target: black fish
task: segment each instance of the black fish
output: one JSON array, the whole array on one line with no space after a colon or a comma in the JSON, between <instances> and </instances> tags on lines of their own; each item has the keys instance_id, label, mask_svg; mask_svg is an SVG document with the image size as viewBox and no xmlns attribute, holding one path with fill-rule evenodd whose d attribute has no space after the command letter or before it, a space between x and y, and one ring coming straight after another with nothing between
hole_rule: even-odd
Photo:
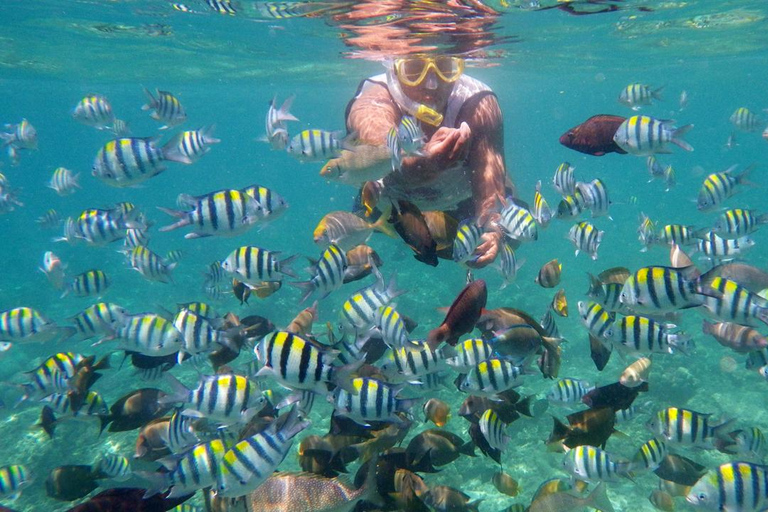
<instances>
[{"instance_id":1,"label":"black fish","mask_svg":"<svg viewBox=\"0 0 768 512\"><path fill-rule=\"evenodd\" d=\"M36 425L43 429L49 436L49 438L53 438L57 421L53 409L47 405L42 408L40 422Z\"/></svg>"},{"instance_id":2,"label":"black fish","mask_svg":"<svg viewBox=\"0 0 768 512\"><path fill-rule=\"evenodd\" d=\"M582 402L592 408L597 409L605 407L609 407L616 411L629 408L640 392L647 392L649 388L647 381L639 386L632 388L627 387L618 382L597 388L589 392L582 398Z\"/></svg>"},{"instance_id":3,"label":"black fish","mask_svg":"<svg viewBox=\"0 0 768 512\"><path fill-rule=\"evenodd\" d=\"M62 501L73 501L84 497L96 489L98 485L96 481L98 474L94 472L91 465L67 465L58 467L51 471L45 483L47 495L54 499Z\"/></svg>"},{"instance_id":4,"label":"black fish","mask_svg":"<svg viewBox=\"0 0 768 512\"><path fill-rule=\"evenodd\" d=\"M582 153L597 156L601 156L613 152L621 154L627 153L615 143L613 138L620 125L625 121L624 117L609 115L595 115L579 125L572 128L563 134L559 140L562 145Z\"/></svg>"},{"instance_id":5,"label":"black fish","mask_svg":"<svg viewBox=\"0 0 768 512\"><path fill-rule=\"evenodd\" d=\"M660 465L654 472L660 479L671 481L681 485L692 486L707 472L707 468L691 460L679 455L672 454L668 454L662 461Z\"/></svg>"},{"instance_id":6,"label":"black fish","mask_svg":"<svg viewBox=\"0 0 768 512\"><path fill-rule=\"evenodd\" d=\"M461 454L475 456L474 448L471 442L466 442L459 436L449 431L438 429L428 429L413 437L406 448L409 464L416 467L426 457L434 466L441 466L449 464L459 458ZM403 469L418 471L408 466Z\"/></svg>"},{"instance_id":7,"label":"black fish","mask_svg":"<svg viewBox=\"0 0 768 512\"><path fill-rule=\"evenodd\" d=\"M109 432L117 432L128 431L140 428L152 420L162 416L172 408L172 404L160 405L157 400L167 395L160 390L153 388L143 388L131 392L121 398L110 407L110 415L101 416L101 432L109 425Z\"/></svg>"},{"instance_id":8,"label":"black fish","mask_svg":"<svg viewBox=\"0 0 768 512\"><path fill-rule=\"evenodd\" d=\"M468 431L470 437L479 450L485 455L489 457L498 464L501 464L501 450L491 447L486 438L482 433L480 428L479 423L472 423L469 428Z\"/></svg>"},{"instance_id":9,"label":"black fish","mask_svg":"<svg viewBox=\"0 0 768 512\"><path fill-rule=\"evenodd\" d=\"M611 408L603 408L599 409L590 409L574 413L567 416L568 426L553 417L554 423L553 430L548 439L547 444L560 442L568 448L572 448L582 445L599 446L604 447L609 437L614 433L615 413Z\"/></svg>"},{"instance_id":10,"label":"black fish","mask_svg":"<svg viewBox=\"0 0 768 512\"><path fill-rule=\"evenodd\" d=\"M589 334L590 352L591 357L598 371L602 371L609 361L612 352L611 348L605 346L596 336Z\"/></svg>"},{"instance_id":11,"label":"black fish","mask_svg":"<svg viewBox=\"0 0 768 512\"><path fill-rule=\"evenodd\" d=\"M437 245L430 232L427 224L421 212L417 206L407 201L399 200L397 207L393 207L389 222L393 224L396 231L414 252L415 259L432 266L438 266L438 260L436 252Z\"/></svg>"}]
</instances>

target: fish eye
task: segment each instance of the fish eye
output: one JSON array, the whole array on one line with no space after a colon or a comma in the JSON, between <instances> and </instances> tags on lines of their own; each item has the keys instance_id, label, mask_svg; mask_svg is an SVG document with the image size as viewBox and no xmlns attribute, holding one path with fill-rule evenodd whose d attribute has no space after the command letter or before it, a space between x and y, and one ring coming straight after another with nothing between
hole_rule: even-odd
<instances>
[{"instance_id":1,"label":"fish eye","mask_svg":"<svg viewBox=\"0 0 768 512\"><path fill-rule=\"evenodd\" d=\"M708 496L707 493L703 492L700 492L697 496L698 500L701 502L705 502L708 500Z\"/></svg>"}]
</instances>

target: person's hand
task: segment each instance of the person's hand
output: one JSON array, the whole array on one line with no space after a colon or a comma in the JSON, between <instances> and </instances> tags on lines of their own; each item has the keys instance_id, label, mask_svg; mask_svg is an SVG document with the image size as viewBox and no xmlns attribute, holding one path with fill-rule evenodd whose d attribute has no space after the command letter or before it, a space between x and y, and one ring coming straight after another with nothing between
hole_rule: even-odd
<instances>
[{"instance_id":1,"label":"person's hand","mask_svg":"<svg viewBox=\"0 0 768 512\"><path fill-rule=\"evenodd\" d=\"M466 264L473 268L482 268L493 262L497 256L501 245L502 233L498 231L485 232L481 237L481 243L475 251L475 257Z\"/></svg>"},{"instance_id":2,"label":"person's hand","mask_svg":"<svg viewBox=\"0 0 768 512\"><path fill-rule=\"evenodd\" d=\"M464 159L469 148L469 144L472 134L468 123L462 122L459 128L454 128L442 127L437 130L423 148L424 153L430 157L438 160L441 165L449 165L453 163Z\"/></svg>"}]
</instances>

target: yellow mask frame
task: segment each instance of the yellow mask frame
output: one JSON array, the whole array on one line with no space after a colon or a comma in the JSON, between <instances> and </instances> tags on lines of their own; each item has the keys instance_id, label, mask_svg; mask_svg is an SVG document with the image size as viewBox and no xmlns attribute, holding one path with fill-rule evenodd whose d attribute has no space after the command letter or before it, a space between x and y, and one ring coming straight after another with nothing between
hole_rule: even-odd
<instances>
[{"instance_id":1,"label":"yellow mask frame","mask_svg":"<svg viewBox=\"0 0 768 512\"><path fill-rule=\"evenodd\" d=\"M403 85L414 87L419 86L426 78L430 70L434 71L435 75L445 83L452 83L458 80L462 76L464 69L464 58L453 56L439 56L435 57L423 56L408 57L395 59L394 66L395 72L398 79Z\"/></svg>"}]
</instances>

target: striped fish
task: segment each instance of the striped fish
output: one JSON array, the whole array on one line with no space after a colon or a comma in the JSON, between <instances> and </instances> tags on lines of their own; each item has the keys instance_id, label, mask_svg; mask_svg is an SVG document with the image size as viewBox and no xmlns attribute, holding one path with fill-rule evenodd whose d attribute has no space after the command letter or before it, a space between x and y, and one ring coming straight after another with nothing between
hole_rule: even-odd
<instances>
[{"instance_id":1,"label":"striped fish","mask_svg":"<svg viewBox=\"0 0 768 512\"><path fill-rule=\"evenodd\" d=\"M678 351L688 353L693 347L693 341L691 337L683 333L676 333L670 332L677 327L673 324L662 324L650 318L632 315L628 315L618 320L604 332L604 339L610 340L614 346L626 354L641 355L652 353L663 353L672 354Z\"/></svg>"},{"instance_id":2,"label":"striped fish","mask_svg":"<svg viewBox=\"0 0 768 512\"><path fill-rule=\"evenodd\" d=\"M568 162L563 162L558 167L553 178L553 185L559 194L564 197L573 195L575 191L575 183L574 172L575 168L571 166Z\"/></svg>"},{"instance_id":3,"label":"striped fish","mask_svg":"<svg viewBox=\"0 0 768 512\"><path fill-rule=\"evenodd\" d=\"M553 315L552 314L552 308L548 308L546 312L542 318L540 322L541 327L544 331L547 337L554 338L559 338L561 337Z\"/></svg>"},{"instance_id":4,"label":"striped fish","mask_svg":"<svg viewBox=\"0 0 768 512\"><path fill-rule=\"evenodd\" d=\"M114 123L115 117L111 105L105 96L97 94L91 94L82 98L72 110L72 117L79 122L89 126L92 126L99 130L104 130Z\"/></svg>"},{"instance_id":5,"label":"striped fish","mask_svg":"<svg viewBox=\"0 0 768 512\"><path fill-rule=\"evenodd\" d=\"M205 280L206 284L213 285L221 283L227 276L226 272L223 268L220 261L216 261L208 265L208 269L205 273Z\"/></svg>"},{"instance_id":6,"label":"striped fish","mask_svg":"<svg viewBox=\"0 0 768 512\"><path fill-rule=\"evenodd\" d=\"M592 211L592 218L607 215L611 202L609 198L607 189L603 181L599 179L595 179L588 183L577 182L576 187L581 193L584 201L584 205Z\"/></svg>"},{"instance_id":7,"label":"striped fish","mask_svg":"<svg viewBox=\"0 0 768 512\"><path fill-rule=\"evenodd\" d=\"M161 460L168 471L155 473L137 472L135 474L150 482L145 498L164 492L170 488L170 492L166 497L173 498L189 494L204 488L214 486L220 478L220 467L227 449L223 441L218 439L208 442L198 444L186 452L179 458L169 458Z\"/></svg>"},{"instance_id":8,"label":"striped fish","mask_svg":"<svg viewBox=\"0 0 768 512\"><path fill-rule=\"evenodd\" d=\"M369 426L369 422L386 422L401 425L407 424L397 413L407 413L417 400L411 399L400 399L396 396L402 388L371 378L359 377L352 380L350 392L338 387L333 393L332 402L337 414L347 417L359 424Z\"/></svg>"},{"instance_id":9,"label":"striped fish","mask_svg":"<svg viewBox=\"0 0 768 512\"><path fill-rule=\"evenodd\" d=\"M215 308L206 302L195 302L181 303L177 304L178 311L186 310L208 319L215 319L220 318L219 313L214 309Z\"/></svg>"},{"instance_id":10,"label":"striped fish","mask_svg":"<svg viewBox=\"0 0 768 512\"><path fill-rule=\"evenodd\" d=\"M402 163L401 149L397 134L397 127L393 125L387 133L386 144L388 149L392 171L397 172L401 171Z\"/></svg>"},{"instance_id":11,"label":"striped fish","mask_svg":"<svg viewBox=\"0 0 768 512\"><path fill-rule=\"evenodd\" d=\"M271 189L255 184L244 188L240 191L256 200L261 207L260 214L264 223L268 223L282 215L287 209L289 205L287 201L280 195Z\"/></svg>"},{"instance_id":12,"label":"striped fish","mask_svg":"<svg viewBox=\"0 0 768 512\"><path fill-rule=\"evenodd\" d=\"M460 372L471 369L480 363L489 359L493 356L494 351L492 345L481 338L471 338L460 342L455 348L458 355L446 359L446 363L453 368Z\"/></svg>"},{"instance_id":13,"label":"striped fish","mask_svg":"<svg viewBox=\"0 0 768 512\"><path fill-rule=\"evenodd\" d=\"M349 297L344 303L340 314L341 318L340 325L341 330L345 333L357 335L366 332L374 325L376 314L380 307L388 305L395 298L406 291L397 289L396 275L392 274L388 285L384 283L383 278L379 275L377 282L363 289Z\"/></svg>"},{"instance_id":14,"label":"striped fish","mask_svg":"<svg viewBox=\"0 0 768 512\"><path fill-rule=\"evenodd\" d=\"M534 206L533 215L538 224L543 228L546 228L549 224L553 216L553 214L546 200L543 196L541 192L542 185L540 179L536 185L536 189L534 195Z\"/></svg>"},{"instance_id":15,"label":"striped fish","mask_svg":"<svg viewBox=\"0 0 768 512\"><path fill-rule=\"evenodd\" d=\"M188 447L198 444L200 442L197 436L192 429L192 424L195 418L183 415L181 409L174 411L167 423L167 430L162 434L163 442L173 454L185 452Z\"/></svg>"},{"instance_id":16,"label":"striped fish","mask_svg":"<svg viewBox=\"0 0 768 512\"><path fill-rule=\"evenodd\" d=\"M74 324L79 339L83 340L108 334L113 324L128 314L127 310L118 305L113 303L100 302L90 306L81 312L72 317L71 320Z\"/></svg>"},{"instance_id":17,"label":"striped fish","mask_svg":"<svg viewBox=\"0 0 768 512\"><path fill-rule=\"evenodd\" d=\"M729 261L733 259L744 251L754 246L756 242L750 237L746 236L733 239L725 239L710 231L702 239L697 242L697 250L703 254L709 259L714 262L721 261Z\"/></svg>"},{"instance_id":18,"label":"striped fish","mask_svg":"<svg viewBox=\"0 0 768 512\"><path fill-rule=\"evenodd\" d=\"M562 219L573 218L581 214L581 213L586 207L584 198L581 192L577 189L572 195L564 196L562 200L559 202L556 217Z\"/></svg>"},{"instance_id":19,"label":"striped fish","mask_svg":"<svg viewBox=\"0 0 768 512\"><path fill-rule=\"evenodd\" d=\"M181 163L190 164L194 163L211 150L211 145L222 141L212 136L216 125L212 125L193 130L182 131L171 139L164 147L164 155L166 159Z\"/></svg>"},{"instance_id":20,"label":"striped fish","mask_svg":"<svg viewBox=\"0 0 768 512\"><path fill-rule=\"evenodd\" d=\"M37 218L35 222L43 229L54 229L61 223L61 219L58 212L54 209L48 209L44 214Z\"/></svg>"},{"instance_id":21,"label":"striped fish","mask_svg":"<svg viewBox=\"0 0 768 512\"><path fill-rule=\"evenodd\" d=\"M158 129L163 130L175 126L184 122L187 117L185 110L177 98L171 92L156 90L156 97L148 89L144 88L144 91L148 99L148 103L142 106L142 110L153 110L151 118L164 123L166 123Z\"/></svg>"},{"instance_id":22,"label":"striped fish","mask_svg":"<svg viewBox=\"0 0 768 512\"><path fill-rule=\"evenodd\" d=\"M79 183L79 179L80 173L75 174L71 171L63 167L59 167L54 170L52 177L48 185L48 187L56 191L59 196L65 196L74 193L76 189L82 188Z\"/></svg>"},{"instance_id":23,"label":"striped fish","mask_svg":"<svg viewBox=\"0 0 768 512\"><path fill-rule=\"evenodd\" d=\"M551 403L562 404L579 404L584 396L590 391L596 388L586 381L568 378L564 378L557 381L546 395L546 397Z\"/></svg>"},{"instance_id":24,"label":"striped fish","mask_svg":"<svg viewBox=\"0 0 768 512\"><path fill-rule=\"evenodd\" d=\"M150 356L165 356L177 353L182 347L183 339L181 333L175 328L171 322L158 315L150 313L127 315L113 324L113 337L102 338L97 344L113 339L117 339L120 348L138 352Z\"/></svg>"},{"instance_id":25,"label":"striped fish","mask_svg":"<svg viewBox=\"0 0 768 512\"><path fill-rule=\"evenodd\" d=\"M736 238L750 234L757 230L760 225L768 223L768 214L759 214L754 210L736 208L727 210L719 215L712 229L713 232L725 238Z\"/></svg>"},{"instance_id":26,"label":"striped fish","mask_svg":"<svg viewBox=\"0 0 768 512\"><path fill-rule=\"evenodd\" d=\"M282 281L283 276L297 277L289 265L298 255L291 256L282 260L277 259L279 252L273 252L252 246L243 246L230 253L228 257L220 262L224 270L239 280L253 286L258 286L265 281Z\"/></svg>"},{"instance_id":27,"label":"striped fish","mask_svg":"<svg viewBox=\"0 0 768 512\"><path fill-rule=\"evenodd\" d=\"M336 380L335 370L332 364L338 355L338 351L329 349L322 349L307 339L286 331L276 331L264 337L254 350L262 367L255 376L260 377L270 376L280 384L294 390L309 390L324 395L328 392L328 383L332 383Z\"/></svg>"},{"instance_id":28,"label":"striped fish","mask_svg":"<svg viewBox=\"0 0 768 512\"><path fill-rule=\"evenodd\" d=\"M124 238L128 227L132 226L146 229L146 226L130 219L125 215L116 210L110 210L90 209L82 212L75 221L75 236L93 246L102 246Z\"/></svg>"},{"instance_id":29,"label":"striped fish","mask_svg":"<svg viewBox=\"0 0 768 512\"><path fill-rule=\"evenodd\" d=\"M92 175L108 185L115 187L127 187L134 186L162 173L165 169L163 150L157 147L155 138L138 138L124 137L109 141L99 150L94 160L92 171Z\"/></svg>"},{"instance_id":30,"label":"striped fish","mask_svg":"<svg viewBox=\"0 0 768 512\"><path fill-rule=\"evenodd\" d=\"M18 498L25 487L32 483L34 476L24 465L9 465L0 467L0 498L14 500Z\"/></svg>"},{"instance_id":31,"label":"striped fish","mask_svg":"<svg viewBox=\"0 0 768 512\"><path fill-rule=\"evenodd\" d=\"M768 451L768 445L765 436L759 428L755 427L745 429L740 429L730 433L729 435L733 440L736 446L736 452L740 454L746 455L757 459L763 461Z\"/></svg>"},{"instance_id":32,"label":"striped fish","mask_svg":"<svg viewBox=\"0 0 768 512\"><path fill-rule=\"evenodd\" d=\"M768 505L768 471L765 466L758 465L746 462L728 462L708 472L700 478L687 495L686 500L689 504L706 510L734 512L753 512L763 511Z\"/></svg>"},{"instance_id":33,"label":"striped fish","mask_svg":"<svg viewBox=\"0 0 768 512\"><path fill-rule=\"evenodd\" d=\"M591 274L588 274L590 281L590 287L587 293L588 297L601 306L610 313L619 312L623 310L623 304L619 301L623 287L623 283L603 283L597 278Z\"/></svg>"},{"instance_id":34,"label":"striped fish","mask_svg":"<svg viewBox=\"0 0 768 512\"><path fill-rule=\"evenodd\" d=\"M674 407L669 407L656 413L647 424L648 429L655 434L662 437L665 441L671 444L688 446L709 449L714 448L714 440L718 438L726 439L725 432L733 423L733 419L714 426L710 425L709 419L712 414L705 414L686 409Z\"/></svg>"},{"instance_id":35,"label":"striped fish","mask_svg":"<svg viewBox=\"0 0 768 512\"><path fill-rule=\"evenodd\" d=\"M351 143L353 133L342 138L343 132L337 131L333 132L315 129L307 129L292 138L290 143L287 148L287 152L302 162L315 162L337 157L341 156L341 150L345 149L354 151L354 147Z\"/></svg>"},{"instance_id":36,"label":"striped fish","mask_svg":"<svg viewBox=\"0 0 768 512\"><path fill-rule=\"evenodd\" d=\"M268 142L273 150L283 150L287 147L289 137L286 124L287 121L300 121L289 112L296 95L291 95L285 99L280 108L277 108L277 97L275 96L270 102L265 121L265 135L258 140Z\"/></svg>"},{"instance_id":37,"label":"striped fish","mask_svg":"<svg viewBox=\"0 0 768 512\"><path fill-rule=\"evenodd\" d=\"M510 439L506 432L507 426L492 409L486 409L479 419L479 427L482 434L490 447L495 450L503 451L506 447Z\"/></svg>"},{"instance_id":38,"label":"striped fish","mask_svg":"<svg viewBox=\"0 0 768 512\"><path fill-rule=\"evenodd\" d=\"M586 445L582 445L574 448L567 453L564 459L563 464L564 469L573 475L575 478L589 482L613 482L620 481L622 477L628 477L632 465L628 462L620 462L612 460L611 455L599 448Z\"/></svg>"},{"instance_id":39,"label":"striped fish","mask_svg":"<svg viewBox=\"0 0 768 512\"><path fill-rule=\"evenodd\" d=\"M502 277L503 281L499 289L504 289L509 284L515 281L518 270L522 267L525 262L525 260L518 261L516 257L513 249L509 243L505 241L502 246L499 258L498 269Z\"/></svg>"},{"instance_id":40,"label":"striped fish","mask_svg":"<svg viewBox=\"0 0 768 512\"><path fill-rule=\"evenodd\" d=\"M309 421L304 420L299 416L298 409L294 407L289 413L276 419L264 430L239 442L232 448L226 452L221 464L221 476L216 487L216 495L222 497L239 497L248 494L257 488L269 477L285 458L291 447L293 438L310 425Z\"/></svg>"},{"instance_id":41,"label":"striped fish","mask_svg":"<svg viewBox=\"0 0 768 512\"><path fill-rule=\"evenodd\" d=\"M129 228L125 230L124 243L124 247L130 249L140 246L148 246L150 239L146 229L140 228Z\"/></svg>"},{"instance_id":42,"label":"striped fish","mask_svg":"<svg viewBox=\"0 0 768 512\"><path fill-rule=\"evenodd\" d=\"M237 11L230 0L204 0L211 10L220 14L233 16L237 14Z\"/></svg>"},{"instance_id":43,"label":"striped fish","mask_svg":"<svg viewBox=\"0 0 768 512\"><path fill-rule=\"evenodd\" d=\"M27 119L23 118L21 122L17 124L5 124L4 128L12 131L9 133L0 132L0 138L3 142L2 146L8 146L9 155L14 163L17 163L16 156L16 150L23 149L37 149L38 145L37 132L33 125Z\"/></svg>"},{"instance_id":44,"label":"striped fish","mask_svg":"<svg viewBox=\"0 0 768 512\"><path fill-rule=\"evenodd\" d=\"M60 328L52 321L33 308L25 307L17 307L0 313L0 340L15 342L25 342L29 343L49 341L59 337L63 340L75 333L73 328Z\"/></svg>"},{"instance_id":45,"label":"striped fish","mask_svg":"<svg viewBox=\"0 0 768 512\"><path fill-rule=\"evenodd\" d=\"M25 373L27 381L22 387L25 395L19 401L43 398L56 393L65 394L69 392L69 381L75 374L84 358L80 354L68 353L59 353L48 358L35 369Z\"/></svg>"},{"instance_id":46,"label":"striped fish","mask_svg":"<svg viewBox=\"0 0 768 512\"><path fill-rule=\"evenodd\" d=\"M127 252L128 263L131 268L137 271L149 281L155 281L165 283L169 283L173 281L171 273L177 265L177 262L170 262L164 259L149 249L143 246L138 246Z\"/></svg>"},{"instance_id":47,"label":"striped fish","mask_svg":"<svg viewBox=\"0 0 768 512\"><path fill-rule=\"evenodd\" d=\"M640 269L630 276L624 284L620 298L621 303L639 313L663 313L697 306L702 304L705 298L697 290L696 281L692 278L696 269L692 267L677 268L658 266L648 266Z\"/></svg>"},{"instance_id":48,"label":"striped fish","mask_svg":"<svg viewBox=\"0 0 768 512\"><path fill-rule=\"evenodd\" d=\"M219 374L211 376L201 376L195 389L189 389L171 375L166 377L173 388L173 393L158 399L159 404L183 403L183 415L199 418L204 417L212 421L227 425L234 424L246 424L259 412L265 400L252 383L245 377L232 374Z\"/></svg>"},{"instance_id":49,"label":"striped fish","mask_svg":"<svg viewBox=\"0 0 768 512\"><path fill-rule=\"evenodd\" d=\"M745 107L738 107L730 117L729 120L734 127L741 131L748 132L752 132L759 131L763 126L764 122L759 115L755 114Z\"/></svg>"},{"instance_id":50,"label":"striped fish","mask_svg":"<svg viewBox=\"0 0 768 512\"><path fill-rule=\"evenodd\" d=\"M426 139L423 131L416 118L406 115L401 118L397 128L397 138L399 147L405 155L418 155Z\"/></svg>"},{"instance_id":51,"label":"striped fish","mask_svg":"<svg viewBox=\"0 0 768 512\"><path fill-rule=\"evenodd\" d=\"M632 462L632 472L645 471L655 471L659 466L668 453L667 445L663 441L653 438L642 445L639 449Z\"/></svg>"},{"instance_id":52,"label":"striped fish","mask_svg":"<svg viewBox=\"0 0 768 512\"><path fill-rule=\"evenodd\" d=\"M124 137L130 135L131 132L126 121L118 119L115 119L110 129L110 130L115 137Z\"/></svg>"},{"instance_id":53,"label":"striped fish","mask_svg":"<svg viewBox=\"0 0 768 512\"><path fill-rule=\"evenodd\" d=\"M648 216L641 212L640 217L640 223L637 229L638 237L639 240L643 246L640 252L645 252L648 250L648 246L656 242L655 224Z\"/></svg>"},{"instance_id":54,"label":"striped fish","mask_svg":"<svg viewBox=\"0 0 768 512\"><path fill-rule=\"evenodd\" d=\"M701 277L701 290L703 294L703 306L714 316L724 321L737 323L745 325L756 326L758 320L768 325L768 300L764 299L736 282L719 276L709 277L709 273Z\"/></svg>"},{"instance_id":55,"label":"striped fish","mask_svg":"<svg viewBox=\"0 0 768 512\"><path fill-rule=\"evenodd\" d=\"M70 293L79 297L85 297L103 294L111 284L108 277L104 271L96 269L92 269L75 276L61 297L63 297Z\"/></svg>"},{"instance_id":56,"label":"striped fish","mask_svg":"<svg viewBox=\"0 0 768 512\"><path fill-rule=\"evenodd\" d=\"M63 393L54 393L41 399L42 402L48 403L52 410L61 415L67 416L80 417L84 416L88 417L92 417L109 414L107 403L99 393L95 391L89 391L75 409L71 399L71 393L67 392Z\"/></svg>"},{"instance_id":57,"label":"striped fish","mask_svg":"<svg viewBox=\"0 0 768 512\"><path fill-rule=\"evenodd\" d=\"M164 232L188 226L192 227L193 231L184 236L188 239L212 236L224 236L229 237L241 234L251 228L262 216L261 206L259 202L246 193L236 189L226 189L199 196L192 196L185 194L179 196L178 201L191 209L184 211L158 207L161 211L179 219L173 224L160 228L159 231Z\"/></svg>"},{"instance_id":58,"label":"striped fish","mask_svg":"<svg viewBox=\"0 0 768 512\"><path fill-rule=\"evenodd\" d=\"M305 292L299 303L302 303L310 297L316 290L321 294L320 300L326 298L329 294L338 289L343 285L344 279L344 275L348 266L348 260L345 252L335 244L331 244L328 248L324 250L319 259L311 268L313 275L309 281L295 282L289 283Z\"/></svg>"},{"instance_id":59,"label":"striped fish","mask_svg":"<svg viewBox=\"0 0 768 512\"><path fill-rule=\"evenodd\" d=\"M630 107L634 110L638 110L642 106L651 105L654 99L657 100L662 100L661 92L665 86L659 87L658 89L652 90L647 84L634 83L627 86L622 90L618 99L619 103Z\"/></svg>"},{"instance_id":60,"label":"striped fish","mask_svg":"<svg viewBox=\"0 0 768 512\"><path fill-rule=\"evenodd\" d=\"M452 256L454 261L460 263L468 261L473 261L475 257L474 252L480 244L483 229L472 220L466 219L459 224L453 244L453 251Z\"/></svg>"},{"instance_id":61,"label":"striped fish","mask_svg":"<svg viewBox=\"0 0 768 512\"><path fill-rule=\"evenodd\" d=\"M611 326L614 320L614 315L605 310L602 306L595 302L589 302L579 301L577 305L582 322L592 335L602 340L605 333Z\"/></svg>"},{"instance_id":62,"label":"striped fish","mask_svg":"<svg viewBox=\"0 0 768 512\"><path fill-rule=\"evenodd\" d=\"M387 305L378 308L374 318L374 327L378 329L383 339L387 346L393 349L401 348L410 345L410 339L404 321L394 307Z\"/></svg>"},{"instance_id":63,"label":"striped fish","mask_svg":"<svg viewBox=\"0 0 768 512\"><path fill-rule=\"evenodd\" d=\"M165 261L171 263L178 263L184 256L184 251L177 249L171 250L167 252L165 257Z\"/></svg>"},{"instance_id":64,"label":"striped fish","mask_svg":"<svg viewBox=\"0 0 768 512\"><path fill-rule=\"evenodd\" d=\"M391 359L382 365L382 372L393 380L400 380L407 379L411 382L415 382L425 375L445 369L446 355L443 349L433 350L428 343L421 341L411 341L408 345L392 349Z\"/></svg>"},{"instance_id":65,"label":"striped fish","mask_svg":"<svg viewBox=\"0 0 768 512\"><path fill-rule=\"evenodd\" d=\"M672 126L673 120L661 120L648 116L632 116L624 121L619 127L612 140L620 147L631 154L644 156L659 153L670 153L666 146L670 142L677 145L687 151L693 151L692 147L680 138L693 128L692 124L686 125L679 128Z\"/></svg>"},{"instance_id":66,"label":"striped fish","mask_svg":"<svg viewBox=\"0 0 768 512\"><path fill-rule=\"evenodd\" d=\"M459 386L460 391L473 395L493 397L502 392L517 386L521 385L521 378L524 373L523 368L516 366L510 361L506 359L491 358L485 361L481 362L469 371Z\"/></svg>"},{"instance_id":67,"label":"striped fish","mask_svg":"<svg viewBox=\"0 0 768 512\"><path fill-rule=\"evenodd\" d=\"M708 175L703 183L698 195L697 202L697 206L700 211L708 211L717 207L724 201L734 195L737 191L737 186L750 183L747 179L754 166L750 166L737 175L733 175L733 171L737 168L737 165L733 165L725 171Z\"/></svg>"},{"instance_id":68,"label":"striped fish","mask_svg":"<svg viewBox=\"0 0 768 512\"><path fill-rule=\"evenodd\" d=\"M568 238L572 241L576 248L575 255L582 251L588 254L594 261L598 257L597 252L602 241L604 231L599 230L587 221L581 221L570 228Z\"/></svg>"},{"instance_id":69,"label":"striped fish","mask_svg":"<svg viewBox=\"0 0 768 512\"><path fill-rule=\"evenodd\" d=\"M695 244L700 237L700 235L693 227L679 224L669 224L664 226L654 238L652 243L660 243L670 245L688 245Z\"/></svg>"},{"instance_id":70,"label":"striped fish","mask_svg":"<svg viewBox=\"0 0 768 512\"><path fill-rule=\"evenodd\" d=\"M504 231L507 236L515 240L522 241L534 241L538 239L538 228L535 220L532 214L526 209L510 201L507 206L502 209L498 223L499 227Z\"/></svg>"},{"instance_id":71,"label":"striped fish","mask_svg":"<svg viewBox=\"0 0 768 512\"><path fill-rule=\"evenodd\" d=\"M130 464L128 460L125 456L114 454L104 454L97 463L95 469L110 479L118 481L122 481L128 479L131 474Z\"/></svg>"},{"instance_id":72,"label":"striped fish","mask_svg":"<svg viewBox=\"0 0 768 512\"><path fill-rule=\"evenodd\" d=\"M183 360L183 353L195 355L212 351L221 347L226 347L233 349L234 347L227 334L223 331L215 329L209 320L203 316L186 309L182 309L175 316L173 322L174 327L182 334L182 347L179 352L178 361L179 365Z\"/></svg>"}]
</instances>

